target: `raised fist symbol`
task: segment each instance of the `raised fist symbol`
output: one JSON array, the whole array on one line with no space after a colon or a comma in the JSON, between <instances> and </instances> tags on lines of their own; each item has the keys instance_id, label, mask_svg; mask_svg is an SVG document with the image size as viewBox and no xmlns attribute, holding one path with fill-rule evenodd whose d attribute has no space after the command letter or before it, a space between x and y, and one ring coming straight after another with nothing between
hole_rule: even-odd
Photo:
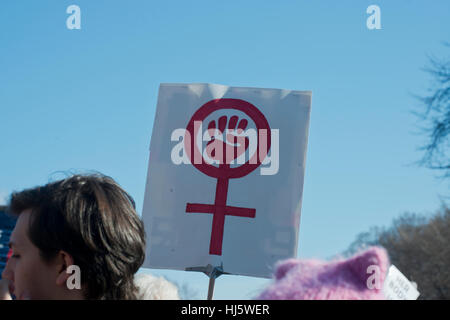
<instances>
[{"instance_id":1,"label":"raised fist symbol","mask_svg":"<svg viewBox=\"0 0 450 320\"><path fill-rule=\"evenodd\" d=\"M227 116L223 116L218 119L218 126L215 119L211 121L208 126L208 132L211 138L206 147L206 153L210 159L218 161L220 165L226 164L227 165L231 164L234 159L236 159L244 153L249 148L249 138L242 135L247 127L248 123L247 119L242 119L239 121L239 116L233 116L228 120ZM225 140L223 137L225 133Z\"/></svg>"}]
</instances>

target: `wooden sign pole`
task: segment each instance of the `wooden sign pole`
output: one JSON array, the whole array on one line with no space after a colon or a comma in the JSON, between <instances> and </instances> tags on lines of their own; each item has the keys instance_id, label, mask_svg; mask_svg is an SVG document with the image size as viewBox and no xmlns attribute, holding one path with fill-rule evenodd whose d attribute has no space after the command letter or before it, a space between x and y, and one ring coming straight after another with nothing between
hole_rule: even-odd
<instances>
[{"instance_id":1,"label":"wooden sign pole","mask_svg":"<svg viewBox=\"0 0 450 320\"><path fill-rule=\"evenodd\" d=\"M223 266L216 266L214 267L210 264L205 267L191 267L184 269L187 271L199 271L205 273L209 278L209 283L207 296L207 300L212 300L213 295L214 291L215 279L219 277L220 275L229 273L223 272Z\"/></svg>"},{"instance_id":2,"label":"wooden sign pole","mask_svg":"<svg viewBox=\"0 0 450 320\"><path fill-rule=\"evenodd\" d=\"M210 277L208 291L207 300L212 300L214 290L215 278L216 277Z\"/></svg>"}]
</instances>

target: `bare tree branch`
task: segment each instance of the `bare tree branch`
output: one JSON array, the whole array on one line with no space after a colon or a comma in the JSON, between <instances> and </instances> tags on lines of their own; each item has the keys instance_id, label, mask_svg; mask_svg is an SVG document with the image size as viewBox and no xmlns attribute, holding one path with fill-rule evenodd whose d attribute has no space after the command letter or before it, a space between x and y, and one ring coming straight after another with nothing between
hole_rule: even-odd
<instances>
[{"instance_id":1,"label":"bare tree branch","mask_svg":"<svg viewBox=\"0 0 450 320\"><path fill-rule=\"evenodd\" d=\"M415 113L421 120L427 124L424 130L428 141L426 145L419 148L425 153L423 157L419 162L422 165L434 170L438 170L443 172L443 178L450 177L450 106L450 60L446 61L437 59L433 57L429 57L429 66L423 70L427 72L432 76L433 81L429 90L430 94L424 97L416 97L426 109L420 113Z\"/></svg>"},{"instance_id":2,"label":"bare tree branch","mask_svg":"<svg viewBox=\"0 0 450 320\"><path fill-rule=\"evenodd\" d=\"M391 263L395 265L411 280L418 284L418 289L421 294L419 299L450 299L450 209L445 205L431 217L427 218L414 214L406 213L394 220L391 227L383 229L372 227L369 232L364 232L359 235L344 254L349 255L369 245L381 245L388 251Z\"/></svg>"}]
</instances>

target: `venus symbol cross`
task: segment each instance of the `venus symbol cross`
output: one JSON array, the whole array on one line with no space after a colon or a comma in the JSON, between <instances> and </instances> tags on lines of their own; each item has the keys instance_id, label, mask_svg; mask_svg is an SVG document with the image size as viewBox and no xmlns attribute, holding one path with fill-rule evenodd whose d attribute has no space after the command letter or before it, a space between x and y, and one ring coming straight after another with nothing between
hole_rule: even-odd
<instances>
[{"instance_id":1,"label":"venus symbol cross","mask_svg":"<svg viewBox=\"0 0 450 320\"><path fill-rule=\"evenodd\" d=\"M228 120L226 116L219 118L217 122L211 121L208 126L208 130L212 139L208 142L206 150L208 156L219 163L218 167L202 160L200 164L193 161L195 153L199 153L198 146L194 143L190 144L190 139L185 139L185 148L193 166L206 175L217 179L214 204L186 203L186 213L206 213L213 214L209 253L213 255L222 255L222 249L225 220L226 215L231 216L251 218L255 218L256 208L248 208L228 206L227 202L229 179L234 178L242 178L260 166L270 148L270 127L264 115L253 105L246 101L238 99L216 99L206 103L195 112L187 126L186 133L196 141L197 132L193 123L204 120L209 115L217 110L228 109L238 110L248 115L254 121L258 131L263 130L266 135L264 141L265 146L260 151L260 135L258 135L256 152L245 164L232 168L230 162L238 157L249 148L249 138L241 138L240 143L236 143L239 135L247 126L247 120L243 119L239 121L238 117L234 115ZM227 132L225 139L218 137L222 133Z\"/></svg>"}]
</instances>

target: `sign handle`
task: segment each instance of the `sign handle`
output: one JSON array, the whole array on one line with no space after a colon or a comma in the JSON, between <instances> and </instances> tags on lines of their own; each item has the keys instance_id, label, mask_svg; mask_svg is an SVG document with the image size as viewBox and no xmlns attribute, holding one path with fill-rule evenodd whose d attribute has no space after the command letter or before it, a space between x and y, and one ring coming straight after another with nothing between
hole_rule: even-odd
<instances>
[{"instance_id":1,"label":"sign handle","mask_svg":"<svg viewBox=\"0 0 450 320\"><path fill-rule=\"evenodd\" d=\"M220 275L225 274L230 274L228 273L223 271L223 265L213 267L213 266L209 264L205 267L206 266L196 267L189 267L184 270L189 271L199 271L205 273L209 278L209 283L207 296L207 300L212 300L213 295L214 291L215 279L219 277Z\"/></svg>"},{"instance_id":2,"label":"sign handle","mask_svg":"<svg viewBox=\"0 0 450 320\"><path fill-rule=\"evenodd\" d=\"M207 300L212 300L214 290L215 280L217 278L221 275L224 274L222 266L215 266L217 267L213 267L208 273L205 273L210 277L208 290Z\"/></svg>"},{"instance_id":3,"label":"sign handle","mask_svg":"<svg viewBox=\"0 0 450 320\"><path fill-rule=\"evenodd\" d=\"M215 281L215 277L210 277L208 290L207 299L208 300L212 300L214 289Z\"/></svg>"}]
</instances>

